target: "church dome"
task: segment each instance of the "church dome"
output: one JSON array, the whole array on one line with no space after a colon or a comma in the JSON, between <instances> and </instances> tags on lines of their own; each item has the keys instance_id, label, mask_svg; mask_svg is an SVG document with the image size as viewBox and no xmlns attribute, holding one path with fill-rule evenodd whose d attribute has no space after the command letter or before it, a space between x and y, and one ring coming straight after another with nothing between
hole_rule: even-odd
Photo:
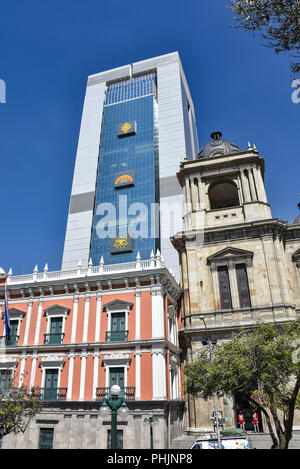
<instances>
[{"instance_id":1,"label":"church dome","mask_svg":"<svg viewBox=\"0 0 300 469\"><path fill-rule=\"evenodd\" d=\"M239 146L227 140L222 139L222 132L216 131L211 134L212 141L205 145L200 151L196 159L206 158L230 154L240 152L242 151Z\"/></svg>"},{"instance_id":2,"label":"church dome","mask_svg":"<svg viewBox=\"0 0 300 469\"><path fill-rule=\"evenodd\" d=\"M300 223L300 214L297 216L296 217L291 223L293 224ZM299 202L298 207L300 210L300 204Z\"/></svg>"}]
</instances>

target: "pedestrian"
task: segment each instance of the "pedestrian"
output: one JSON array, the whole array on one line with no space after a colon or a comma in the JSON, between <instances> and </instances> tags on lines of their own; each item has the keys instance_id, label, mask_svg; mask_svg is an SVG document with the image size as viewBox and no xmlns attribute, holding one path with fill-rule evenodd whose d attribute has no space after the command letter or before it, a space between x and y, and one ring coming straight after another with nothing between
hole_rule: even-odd
<instances>
[{"instance_id":1,"label":"pedestrian","mask_svg":"<svg viewBox=\"0 0 300 469\"><path fill-rule=\"evenodd\" d=\"M238 421L240 428L244 430L245 432L245 418L242 412L242 411L241 409L238 415Z\"/></svg>"},{"instance_id":2,"label":"pedestrian","mask_svg":"<svg viewBox=\"0 0 300 469\"><path fill-rule=\"evenodd\" d=\"M256 409L253 409L252 420L254 426L254 430L255 432L259 432L259 417L256 411Z\"/></svg>"}]
</instances>

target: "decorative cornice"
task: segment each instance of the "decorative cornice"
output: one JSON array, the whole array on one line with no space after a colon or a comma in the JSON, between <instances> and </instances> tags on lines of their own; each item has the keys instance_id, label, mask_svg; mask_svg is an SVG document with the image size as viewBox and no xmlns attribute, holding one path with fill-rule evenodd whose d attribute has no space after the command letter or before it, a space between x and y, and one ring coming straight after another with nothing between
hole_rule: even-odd
<instances>
[{"instance_id":1,"label":"decorative cornice","mask_svg":"<svg viewBox=\"0 0 300 469\"><path fill-rule=\"evenodd\" d=\"M39 363L40 367L45 367L43 368L50 367L57 367L61 369L63 368L65 361L63 357L53 355L49 355L47 356L42 358Z\"/></svg>"},{"instance_id":2,"label":"decorative cornice","mask_svg":"<svg viewBox=\"0 0 300 469\"><path fill-rule=\"evenodd\" d=\"M116 353L112 353L105 355L103 359L102 360L104 367L106 367L110 365L124 365L128 367L129 365L131 360L129 355L128 354Z\"/></svg>"},{"instance_id":3,"label":"decorative cornice","mask_svg":"<svg viewBox=\"0 0 300 469\"><path fill-rule=\"evenodd\" d=\"M0 369L3 368L16 368L17 364L17 358L10 357L6 356L2 356L1 358L0 356Z\"/></svg>"}]
</instances>

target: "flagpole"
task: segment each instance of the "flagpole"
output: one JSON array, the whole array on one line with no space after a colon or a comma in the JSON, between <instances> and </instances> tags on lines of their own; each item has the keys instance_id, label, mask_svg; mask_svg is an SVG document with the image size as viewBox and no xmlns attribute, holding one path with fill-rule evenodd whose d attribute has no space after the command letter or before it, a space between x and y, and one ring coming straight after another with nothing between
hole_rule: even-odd
<instances>
[{"instance_id":1,"label":"flagpole","mask_svg":"<svg viewBox=\"0 0 300 469\"><path fill-rule=\"evenodd\" d=\"M5 330L5 334L9 339L10 335L10 331L11 329L10 324L10 320L8 307L7 294L7 283L6 285L7 276L6 278L4 288L5 292L4 309Z\"/></svg>"}]
</instances>

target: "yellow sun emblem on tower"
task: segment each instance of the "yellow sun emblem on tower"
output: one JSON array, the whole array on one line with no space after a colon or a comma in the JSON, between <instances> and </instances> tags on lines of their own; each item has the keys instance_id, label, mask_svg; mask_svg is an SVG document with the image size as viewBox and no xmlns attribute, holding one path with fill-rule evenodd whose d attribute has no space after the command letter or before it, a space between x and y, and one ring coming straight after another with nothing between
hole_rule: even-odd
<instances>
[{"instance_id":1,"label":"yellow sun emblem on tower","mask_svg":"<svg viewBox=\"0 0 300 469\"><path fill-rule=\"evenodd\" d=\"M117 237L114 243L114 247L118 249L122 249L126 247L128 245L128 241L127 238L122 238L118 237L118 239Z\"/></svg>"},{"instance_id":2,"label":"yellow sun emblem on tower","mask_svg":"<svg viewBox=\"0 0 300 469\"><path fill-rule=\"evenodd\" d=\"M125 133L127 133L131 128L132 127L130 123L126 122L121 128L121 130Z\"/></svg>"}]
</instances>

